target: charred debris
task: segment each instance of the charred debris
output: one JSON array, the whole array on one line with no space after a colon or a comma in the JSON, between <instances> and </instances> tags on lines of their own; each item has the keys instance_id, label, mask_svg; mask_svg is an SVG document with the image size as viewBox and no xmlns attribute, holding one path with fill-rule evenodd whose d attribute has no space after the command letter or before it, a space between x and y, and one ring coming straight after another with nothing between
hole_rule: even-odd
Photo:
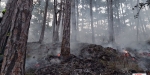
<instances>
[{"instance_id":1,"label":"charred debris","mask_svg":"<svg viewBox=\"0 0 150 75\"><path fill-rule=\"evenodd\" d=\"M147 52L141 53L139 53L135 50L130 49L132 48L127 48L123 50L122 51L118 49L114 49L110 47L103 47L100 45L91 44L83 43L79 43L81 44L77 44L79 51L79 55L77 55L71 54L69 58L65 59L60 55L62 54L52 55L48 55L43 59L38 59L38 63L34 63L31 65L34 65L26 70L26 74L29 75L33 74L38 75L127 75L127 74L129 75L133 73L145 72L149 73L148 70L150 70L150 64L141 64L139 63L146 62L146 63L150 62L150 53L145 53ZM32 58L37 58L35 57L34 57Z\"/></svg>"}]
</instances>

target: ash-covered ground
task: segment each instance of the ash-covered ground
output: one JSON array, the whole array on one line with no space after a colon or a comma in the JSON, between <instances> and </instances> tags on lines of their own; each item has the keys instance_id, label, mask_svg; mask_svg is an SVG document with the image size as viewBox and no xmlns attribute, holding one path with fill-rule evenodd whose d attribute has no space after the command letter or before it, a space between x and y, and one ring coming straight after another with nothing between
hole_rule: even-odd
<instances>
[{"instance_id":1,"label":"ash-covered ground","mask_svg":"<svg viewBox=\"0 0 150 75\"><path fill-rule=\"evenodd\" d=\"M69 58L65 59L64 60L60 53L60 44L50 44L42 45L35 43L33 45L33 43L29 45L28 46L27 56L26 65L26 75L130 75L133 73L146 73L149 75L148 73L150 72L150 53L146 52L142 53L137 52L137 51L130 48L125 48L125 49L121 51L110 47L103 47L100 45L91 44L83 43L79 43L74 45L71 51L71 53L75 53L73 54L71 54Z\"/></svg>"}]
</instances>

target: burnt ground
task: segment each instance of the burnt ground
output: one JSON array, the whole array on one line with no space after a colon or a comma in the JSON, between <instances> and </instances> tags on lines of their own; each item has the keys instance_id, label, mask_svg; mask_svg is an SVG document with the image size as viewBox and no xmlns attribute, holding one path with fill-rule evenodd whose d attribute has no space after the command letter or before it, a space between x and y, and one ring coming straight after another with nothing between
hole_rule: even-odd
<instances>
[{"instance_id":1,"label":"burnt ground","mask_svg":"<svg viewBox=\"0 0 150 75\"><path fill-rule=\"evenodd\" d=\"M140 55L134 56L134 57L129 54L131 53L123 53L118 51L118 50L108 47L105 48L100 45L90 44L79 44L78 49L80 49L80 52L78 56L71 54L69 58L65 59L61 56L48 55L45 59L39 60L38 63L36 63L34 67L29 68L26 72L26 75L131 75L132 73L136 73L147 72L147 74L150 70L150 64L148 64L144 65L146 69L146 70L142 68L140 64L139 66L139 60L142 61L150 62L150 59L145 57L140 57ZM82 48L80 47L81 45L82 47ZM132 53L133 55L133 52ZM43 61L44 60L46 61Z\"/></svg>"}]
</instances>

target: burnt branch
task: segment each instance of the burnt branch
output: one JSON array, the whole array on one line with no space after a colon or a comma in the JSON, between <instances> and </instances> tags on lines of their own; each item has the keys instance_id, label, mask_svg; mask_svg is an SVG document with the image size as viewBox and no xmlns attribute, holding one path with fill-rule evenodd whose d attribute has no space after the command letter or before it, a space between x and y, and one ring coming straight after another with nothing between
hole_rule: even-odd
<instances>
[{"instance_id":1,"label":"burnt branch","mask_svg":"<svg viewBox=\"0 0 150 75\"><path fill-rule=\"evenodd\" d=\"M134 6L135 7L131 9L134 10L135 8L139 8L139 9L136 15L134 15L134 18L138 18L139 16L139 14L142 8L145 8L145 6L149 6L150 4L150 2L148 1L145 3L140 3Z\"/></svg>"}]
</instances>

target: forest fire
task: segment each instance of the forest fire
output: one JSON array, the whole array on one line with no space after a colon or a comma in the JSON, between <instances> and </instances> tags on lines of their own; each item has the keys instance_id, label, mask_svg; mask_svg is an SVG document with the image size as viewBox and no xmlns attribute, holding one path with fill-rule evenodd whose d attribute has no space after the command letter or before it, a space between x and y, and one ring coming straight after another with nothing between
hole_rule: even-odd
<instances>
[{"instance_id":1,"label":"forest fire","mask_svg":"<svg viewBox=\"0 0 150 75\"><path fill-rule=\"evenodd\" d=\"M35 65L36 68L40 67L40 64L38 63L36 64Z\"/></svg>"},{"instance_id":2,"label":"forest fire","mask_svg":"<svg viewBox=\"0 0 150 75\"><path fill-rule=\"evenodd\" d=\"M141 56L146 56L150 57L150 53L147 52L143 52L138 54Z\"/></svg>"},{"instance_id":3,"label":"forest fire","mask_svg":"<svg viewBox=\"0 0 150 75\"><path fill-rule=\"evenodd\" d=\"M123 50L124 53L128 53L128 51L127 50Z\"/></svg>"},{"instance_id":4,"label":"forest fire","mask_svg":"<svg viewBox=\"0 0 150 75\"><path fill-rule=\"evenodd\" d=\"M137 57L139 53L137 53L131 50L126 48L122 50L122 52L116 50L112 48L108 47L105 48L100 45L99 45L90 44L81 49L81 51L79 57L75 56L74 54L70 54L70 57L66 59L63 59L62 55L61 57L61 53L57 53L54 55L50 55L46 57L46 61L49 63L44 64L39 62L41 64L36 64L36 67L34 68L39 69L34 72L37 75L44 75L48 74L53 75L59 75L64 74L64 75L68 74L69 75L70 73L72 74L87 75L87 73L91 75L100 75L98 74L105 75L123 75L135 73L138 72L136 73L144 72L138 64L141 59L140 57ZM86 55L87 53L88 55L88 56ZM67 69L66 67L67 65Z\"/></svg>"},{"instance_id":5,"label":"forest fire","mask_svg":"<svg viewBox=\"0 0 150 75\"><path fill-rule=\"evenodd\" d=\"M57 56L60 57L60 55L62 54L58 53Z\"/></svg>"},{"instance_id":6,"label":"forest fire","mask_svg":"<svg viewBox=\"0 0 150 75\"><path fill-rule=\"evenodd\" d=\"M148 52L136 52L138 53L130 51L129 51L125 49L123 51L123 55L122 53L123 58L127 59L125 60L131 60L129 61L133 60L131 61L137 61L139 59L136 59L140 57L149 58L150 57L150 53ZM132 56L132 54L133 54L133 55Z\"/></svg>"},{"instance_id":7,"label":"forest fire","mask_svg":"<svg viewBox=\"0 0 150 75\"><path fill-rule=\"evenodd\" d=\"M136 61L135 57L132 57L132 60L135 61Z\"/></svg>"},{"instance_id":8,"label":"forest fire","mask_svg":"<svg viewBox=\"0 0 150 75\"><path fill-rule=\"evenodd\" d=\"M127 50L123 50L124 54L124 57L129 57L130 55L128 51Z\"/></svg>"},{"instance_id":9,"label":"forest fire","mask_svg":"<svg viewBox=\"0 0 150 75\"><path fill-rule=\"evenodd\" d=\"M150 0L76 0L32 0L0 0L1 4L0 29L0 65L1 71L0 75L20 75L25 74L25 67L29 68L33 68L37 70L37 75L100 75L130 75L124 73L129 71L129 69L134 70L138 72L143 71L150 70L150 42L149 33L150 29L149 18ZM74 72L82 68L82 72ZM123 47L126 50L122 50Z\"/></svg>"},{"instance_id":10,"label":"forest fire","mask_svg":"<svg viewBox=\"0 0 150 75\"><path fill-rule=\"evenodd\" d=\"M127 60L131 59L132 61L136 61L136 58L130 55L132 54L128 53L130 52L126 50L123 50L123 57Z\"/></svg>"}]
</instances>

